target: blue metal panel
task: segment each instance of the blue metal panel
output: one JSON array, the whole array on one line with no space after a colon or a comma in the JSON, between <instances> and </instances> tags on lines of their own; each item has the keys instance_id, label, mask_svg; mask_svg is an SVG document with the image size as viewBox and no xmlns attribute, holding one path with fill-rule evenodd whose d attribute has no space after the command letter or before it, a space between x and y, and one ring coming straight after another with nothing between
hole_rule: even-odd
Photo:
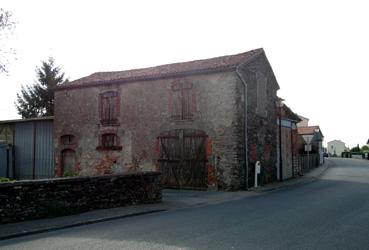
<instances>
[{"instance_id":1,"label":"blue metal panel","mask_svg":"<svg viewBox=\"0 0 369 250\"><path fill-rule=\"evenodd\" d=\"M281 126L284 127L288 128L292 128L292 125L291 121L285 120L281 120Z\"/></svg>"},{"instance_id":2,"label":"blue metal panel","mask_svg":"<svg viewBox=\"0 0 369 250\"><path fill-rule=\"evenodd\" d=\"M36 124L36 134L35 132L36 139L35 162L35 179L54 177L54 161L53 138L53 121L49 120L44 121L37 121Z\"/></svg>"},{"instance_id":3,"label":"blue metal panel","mask_svg":"<svg viewBox=\"0 0 369 250\"><path fill-rule=\"evenodd\" d=\"M12 145L0 145L0 177L3 177L14 178L13 169L13 149Z\"/></svg>"},{"instance_id":4,"label":"blue metal panel","mask_svg":"<svg viewBox=\"0 0 369 250\"><path fill-rule=\"evenodd\" d=\"M8 153L9 155L8 172L9 176L7 177L12 178L14 178L14 148L12 144L11 146L10 144Z\"/></svg>"},{"instance_id":5,"label":"blue metal panel","mask_svg":"<svg viewBox=\"0 0 369 250\"><path fill-rule=\"evenodd\" d=\"M8 161L8 152L7 145L0 145L0 177L7 177Z\"/></svg>"},{"instance_id":6,"label":"blue metal panel","mask_svg":"<svg viewBox=\"0 0 369 250\"><path fill-rule=\"evenodd\" d=\"M23 122L15 124L15 137L14 141L15 151L15 177L18 179L33 179L33 147L34 143L33 138L34 126L34 122L29 122Z\"/></svg>"}]
</instances>

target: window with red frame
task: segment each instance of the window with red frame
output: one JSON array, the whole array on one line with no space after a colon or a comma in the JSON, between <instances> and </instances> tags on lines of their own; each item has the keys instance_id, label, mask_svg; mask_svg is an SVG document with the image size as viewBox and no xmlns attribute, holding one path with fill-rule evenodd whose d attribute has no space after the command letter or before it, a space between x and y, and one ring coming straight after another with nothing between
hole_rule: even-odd
<instances>
[{"instance_id":1,"label":"window with red frame","mask_svg":"<svg viewBox=\"0 0 369 250\"><path fill-rule=\"evenodd\" d=\"M195 100L194 99L192 84L192 83L185 80L179 80L174 82L173 81L171 88L171 118L175 120L189 120L193 118L193 113L194 109L193 105Z\"/></svg>"},{"instance_id":2,"label":"window with red frame","mask_svg":"<svg viewBox=\"0 0 369 250\"><path fill-rule=\"evenodd\" d=\"M97 147L97 149L102 150L121 150L122 148L123 147L119 145L119 139L117 135L113 133L107 133L101 135L101 145Z\"/></svg>"},{"instance_id":3,"label":"window with red frame","mask_svg":"<svg viewBox=\"0 0 369 250\"><path fill-rule=\"evenodd\" d=\"M119 105L118 92L116 91L109 91L101 94L100 95L100 112L101 124L104 125L111 125L118 124L118 109Z\"/></svg>"}]
</instances>

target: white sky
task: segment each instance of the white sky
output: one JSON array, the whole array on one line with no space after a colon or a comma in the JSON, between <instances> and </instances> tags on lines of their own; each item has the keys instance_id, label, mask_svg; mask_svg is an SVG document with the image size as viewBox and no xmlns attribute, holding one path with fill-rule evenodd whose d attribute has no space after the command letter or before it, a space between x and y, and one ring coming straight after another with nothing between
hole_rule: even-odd
<instances>
[{"instance_id":1,"label":"white sky","mask_svg":"<svg viewBox=\"0 0 369 250\"><path fill-rule=\"evenodd\" d=\"M175 0L87 1L30 1L2 0L0 7L12 11L14 20L18 22L14 36L9 41L10 45L17 50L17 60L12 60L8 68L9 74L0 74L0 120L18 118L14 104L16 96L22 84L33 84L35 77L35 67L50 56L54 57L57 65L60 65L71 81L98 71L123 70L239 53L261 47L265 50L281 88L278 93L295 112L311 119L309 125L320 125L326 142L335 139L339 139L347 143L350 147L365 144L369 137L369 92L368 77L369 43L369 2L355 0L335 1L312 0L306 1L289 0L226 1Z\"/></svg>"}]
</instances>

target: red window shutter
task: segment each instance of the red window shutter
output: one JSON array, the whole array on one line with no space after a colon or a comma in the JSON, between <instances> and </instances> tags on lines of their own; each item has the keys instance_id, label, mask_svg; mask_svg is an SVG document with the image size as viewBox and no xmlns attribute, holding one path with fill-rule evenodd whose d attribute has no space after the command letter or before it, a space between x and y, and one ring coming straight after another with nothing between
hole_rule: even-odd
<instances>
[{"instance_id":1,"label":"red window shutter","mask_svg":"<svg viewBox=\"0 0 369 250\"><path fill-rule=\"evenodd\" d=\"M118 104L119 106L118 99L118 93L113 91L110 91L105 93L101 94L101 120L102 124L110 125L113 124L117 123L118 119Z\"/></svg>"},{"instance_id":2,"label":"red window shutter","mask_svg":"<svg viewBox=\"0 0 369 250\"><path fill-rule=\"evenodd\" d=\"M109 98L109 121L111 122L115 122L117 119L117 111L116 113L117 108L116 105L116 101L117 97L115 96L113 96Z\"/></svg>"},{"instance_id":3,"label":"red window shutter","mask_svg":"<svg viewBox=\"0 0 369 250\"><path fill-rule=\"evenodd\" d=\"M173 113L173 91L168 91L168 108L169 116L172 117Z\"/></svg>"},{"instance_id":4,"label":"red window shutter","mask_svg":"<svg viewBox=\"0 0 369 250\"><path fill-rule=\"evenodd\" d=\"M109 99L107 97L103 96L102 99L102 117L101 117L103 122L107 122L109 119Z\"/></svg>"},{"instance_id":5,"label":"red window shutter","mask_svg":"<svg viewBox=\"0 0 369 250\"><path fill-rule=\"evenodd\" d=\"M178 119L182 119L182 100L181 91L173 91L173 109L172 118L178 120Z\"/></svg>"},{"instance_id":6,"label":"red window shutter","mask_svg":"<svg viewBox=\"0 0 369 250\"><path fill-rule=\"evenodd\" d=\"M192 119L195 108L196 103L194 101L193 89L192 83L186 80L182 79L181 80L177 80L172 83L171 88L171 93L169 96L169 100L170 114L172 119L179 120L183 120Z\"/></svg>"},{"instance_id":7,"label":"red window shutter","mask_svg":"<svg viewBox=\"0 0 369 250\"><path fill-rule=\"evenodd\" d=\"M116 135L114 134L103 134L102 137L102 146L108 148L108 147L112 147L116 146Z\"/></svg>"},{"instance_id":8,"label":"red window shutter","mask_svg":"<svg viewBox=\"0 0 369 250\"><path fill-rule=\"evenodd\" d=\"M191 96L192 98L191 91L192 93L191 89L186 89L182 90L182 118L185 119L191 119L192 117L192 107Z\"/></svg>"},{"instance_id":9,"label":"red window shutter","mask_svg":"<svg viewBox=\"0 0 369 250\"><path fill-rule=\"evenodd\" d=\"M196 97L196 93L194 89L192 89L191 94L192 95L191 102L191 112L192 114L197 111L197 106Z\"/></svg>"}]
</instances>

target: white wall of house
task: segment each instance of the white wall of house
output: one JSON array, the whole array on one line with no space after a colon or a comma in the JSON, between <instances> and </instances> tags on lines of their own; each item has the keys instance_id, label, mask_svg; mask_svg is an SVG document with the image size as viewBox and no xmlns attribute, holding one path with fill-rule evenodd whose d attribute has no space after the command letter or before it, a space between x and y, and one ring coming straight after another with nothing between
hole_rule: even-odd
<instances>
[{"instance_id":1,"label":"white wall of house","mask_svg":"<svg viewBox=\"0 0 369 250\"><path fill-rule=\"evenodd\" d=\"M337 155L339 157L341 157L342 152L344 152L346 148L345 143L339 140L334 140L327 143L327 149L330 156Z\"/></svg>"},{"instance_id":2,"label":"white wall of house","mask_svg":"<svg viewBox=\"0 0 369 250\"><path fill-rule=\"evenodd\" d=\"M309 126L309 119L305 117L301 116L298 117L302 120L298 123L297 122L297 127L305 127Z\"/></svg>"}]
</instances>

